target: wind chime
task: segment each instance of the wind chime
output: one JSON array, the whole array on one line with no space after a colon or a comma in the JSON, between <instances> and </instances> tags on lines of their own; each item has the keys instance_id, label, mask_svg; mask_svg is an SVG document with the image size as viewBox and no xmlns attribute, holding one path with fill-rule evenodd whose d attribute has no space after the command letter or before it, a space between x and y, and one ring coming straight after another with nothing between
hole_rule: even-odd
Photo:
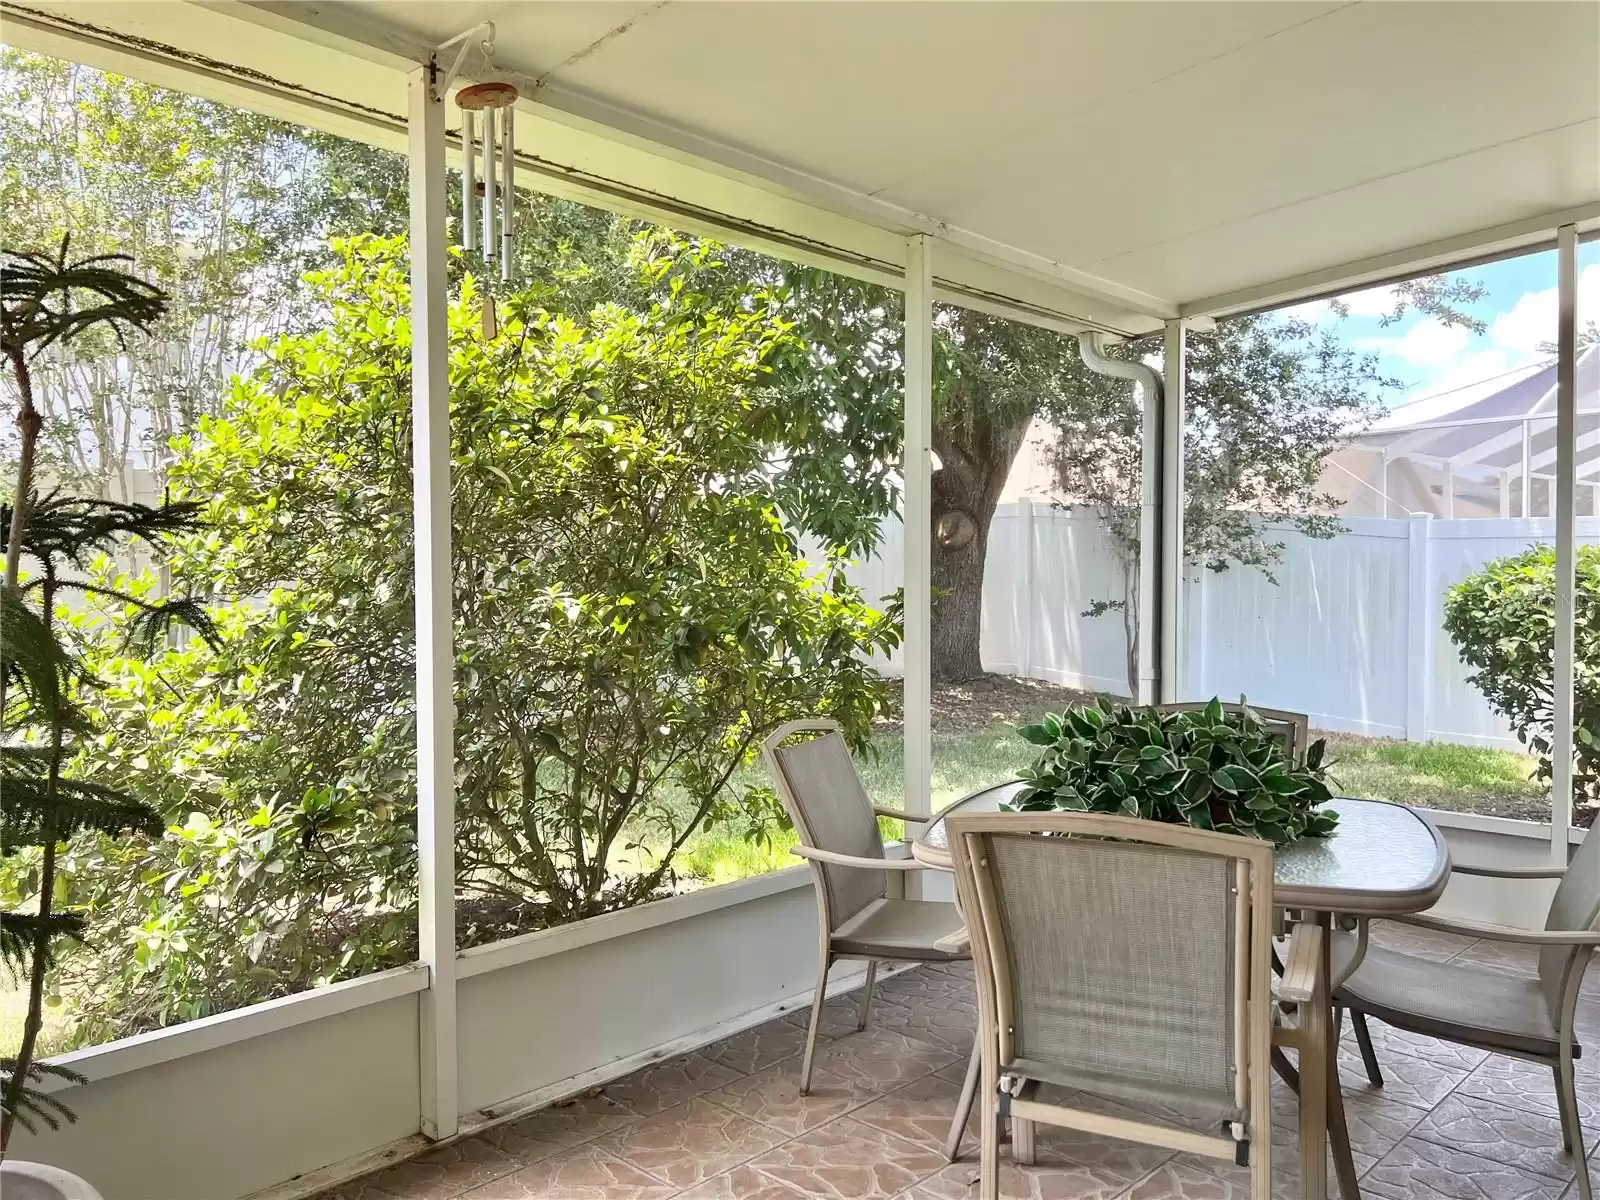
<instances>
[{"instance_id":1,"label":"wind chime","mask_svg":"<svg viewBox=\"0 0 1600 1200\"><path fill-rule=\"evenodd\" d=\"M510 283L515 276L515 105L520 89L504 80L490 80L461 87L454 98L461 112L462 242L464 250L479 254L487 266L498 264L501 281ZM495 26L487 21L440 45L439 52L459 43L458 55L439 88L447 92L480 31L484 35L477 43L484 58L484 75L494 75ZM494 338L498 327L495 298L486 291L483 303L483 337Z\"/></svg>"}]
</instances>

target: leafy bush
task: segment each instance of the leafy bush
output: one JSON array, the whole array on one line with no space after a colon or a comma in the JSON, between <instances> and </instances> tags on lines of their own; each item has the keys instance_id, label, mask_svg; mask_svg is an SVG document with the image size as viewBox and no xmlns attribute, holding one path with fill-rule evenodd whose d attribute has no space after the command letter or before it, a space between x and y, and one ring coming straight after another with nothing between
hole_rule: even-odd
<instances>
[{"instance_id":1,"label":"leafy bush","mask_svg":"<svg viewBox=\"0 0 1600 1200\"><path fill-rule=\"evenodd\" d=\"M790 349L788 328L757 303L722 304L694 290L703 252L693 244L641 241L633 264L653 305L568 314L545 311L536 292L505 298L499 338L480 337L475 285L465 279L451 317L459 933L464 945L644 902L676 885L674 857L696 831L722 823L771 823L780 809L758 772L742 772L765 733L796 716L829 715L861 746L887 694L866 660L898 638L893 618L868 606L830 561L817 571L800 559L775 502L771 448L797 435L767 389L769 359ZM416 931L410 347L406 266L401 242L366 238L341 245L339 266L314 278L321 328L282 338L191 440L175 443L173 494L205 503L206 532L180 542L168 562L174 581L201 593L248 598L214 610L221 646L174 645L147 665L120 653L120 610L83 614L89 634L99 630L100 719L114 732L83 751L110 775L158 777L163 838L74 844L66 875L89 920L128 953L64 955L57 977L83 1029L98 1037L192 1017L412 958Z\"/></svg>"},{"instance_id":2,"label":"leafy bush","mask_svg":"<svg viewBox=\"0 0 1600 1200\"><path fill-rule=\"evenodd\" d=\"M1554 721L1555 547L1537 545L1517 555L1495 560L1450 590L1444 605L1444 624L1464 664L1473 669L1468 677L1496 711L1507 719L1520 741L1539 755L1538 778L1549 781ZM1600 805L1600 546L1579 546L1576 557L1575 623L1576 627L1574 735L1574 806L1592 809Z\"/></svg>"},{"instance_id":3,"label":"leafy bush","mask_svg":"<svg viewBox=\"0 0 1600 1200\"><path fill-rule=\"evenodd\" d=\"M1321 767L1325 743L1316 740L1297 762L1286 757L1282 740L1252 712L1226 712L1216 699L1202 710L1161 713L1103 699L1020 729L1023 739L1044 749L1035 763L1020 774L1028 786L1016 803L1021 810L1060 810L1111 813L1261 838L1282 845L1306 836L1326 836L1335 830L1338 815L1316 809L1331 796Z\"/></svg>"}]
</instances>

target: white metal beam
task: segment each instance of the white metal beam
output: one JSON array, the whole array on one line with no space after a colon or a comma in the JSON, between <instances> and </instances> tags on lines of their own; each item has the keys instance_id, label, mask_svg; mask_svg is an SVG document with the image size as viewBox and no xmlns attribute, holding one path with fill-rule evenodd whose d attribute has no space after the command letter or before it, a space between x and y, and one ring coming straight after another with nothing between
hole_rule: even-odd
<instances>
[{"instance_id":1,"label":"white metal beam","mask_svg":"<svg viewBox=\"0 0 1600 1200\"><path fill-rule=\"evenodd\" d=\"M1180 315L1220 318L1318 299L1448 270L1489 259L1553 247L1552 233L1559 227L1571 225L1586 232L1600 230L1600 201L1572 207L1407 248L1179 304Z\"/></svg>"},{"instance_id":2,"label":"white metal beam","mask_svg":"<svg viewBox=\"0 0 1600 1200\"><path fill-rule=\"evenodd\" d=\"M417 731L417 812L419 957L430 970L430 987L421 994L421 1130L433 1140L453 1136L458 1129L454 827L454 712L452 668L451 471L448 364L445 133L443 100L433 95L433 68L414 70L410 82L410 216Z\"/></svg>"},{"instance_id":3,"label":"white metal beam","mask_svg":"<svg viewBox=\"0 0 1600 1200\"><path fill-rule=\"evenodd\" d=\"M905 802L906 812L925 815L931 812L931 525L933 332L932 327L932 248L925 234L910 237L906 257L904 321L904 421L902 518L903 526L903 735Z\"/></svg>"}]
</instances>

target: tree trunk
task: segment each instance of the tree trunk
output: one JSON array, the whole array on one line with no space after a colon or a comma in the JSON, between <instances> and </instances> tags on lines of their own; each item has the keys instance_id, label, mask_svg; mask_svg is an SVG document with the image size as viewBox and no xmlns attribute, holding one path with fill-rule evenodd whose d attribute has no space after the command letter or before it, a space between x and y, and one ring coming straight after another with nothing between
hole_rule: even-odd
<instances>
[{"instance_id":1,"label":"tree trunk","mask_svg":"<svg viewBox=\"0 0 1600 1200\"><path fill-rule=\"evenodd\" d=\"M981 414L961 427L935 426L932 443L941 463L932 480L932 520L931 573L933 593L931 615L931 674L934 681L953 682L977 677L985 673L980 652L982 593L991 521L1032 416L1026 413L1000 424Z\"/></svg>"}]
</instances>

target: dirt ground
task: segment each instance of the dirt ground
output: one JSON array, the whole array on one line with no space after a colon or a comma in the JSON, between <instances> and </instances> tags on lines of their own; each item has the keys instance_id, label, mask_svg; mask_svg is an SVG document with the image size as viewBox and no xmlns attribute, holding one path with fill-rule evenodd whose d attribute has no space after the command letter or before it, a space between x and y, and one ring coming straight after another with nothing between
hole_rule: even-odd
<instances>
[{"instance_id":1,"label":"dirt ground","mask_svg":"<svg viewBox=\"0 0 1600 1200\"><path fill-rule=\"evenodd\" d=\"M937 733L965 733L981 731L999 725L1019 725L1036 720L1045 712L1059 712L1073 704L1093 699L1095 694L1038 680L992 674L957 684L935 684L932 699L932 728ZM899 679L891 682L895 713L901 712L902 688ZM899 728L900 722L898 717L879 723L883 729Z\"/></svg>"}]
</instances>

